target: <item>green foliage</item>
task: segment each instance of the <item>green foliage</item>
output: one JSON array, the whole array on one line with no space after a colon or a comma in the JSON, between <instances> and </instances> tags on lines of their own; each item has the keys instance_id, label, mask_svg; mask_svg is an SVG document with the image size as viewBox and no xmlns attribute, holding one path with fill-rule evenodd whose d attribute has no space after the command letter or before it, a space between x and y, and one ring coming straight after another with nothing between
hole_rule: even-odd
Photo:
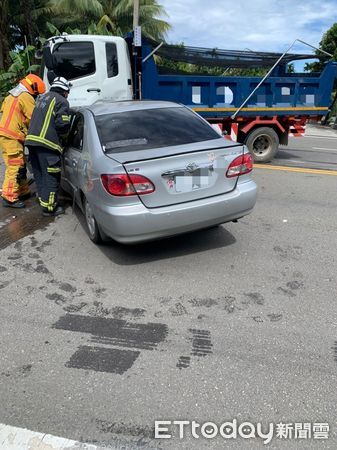
<instances>
[{"instance_id":1,"label":"green foliage","mask_svg":"<svg viewBox=\"0 0 337 450\"><path fill-rule=\"evenodd\" d=\"M30 64L33 60L35 51L35 46L28 46L25 50L19 51L10 51L10 57L12 62L8 69L0 72L0 98L5 97L10 89L14 87L17 83L29 73L35 73L39 71L40 66L36 64Z\"/></svg>"},{"instance_id":2,"label":"green foliage","mask_svg":"<svg viewBox=\"0 0 337 450\"><path fill-rule=\"evenodd\" d=\"M78 27L82 33L93 32L96 34L105 34L122 35L129 31L133 28L133 0L51 0L49 4L54 12L54 16L51 22L61 31L66 31L66 27ZM142 31L144 35L156 40L163 40L167 31L170 29L170 25L159 17L167 15L164 9L156 0L140 0L139 15L139 22L142 27Z\"/></svg>"},{"instance_id":3,"label":"green foliage","mask_svg":"<svg viewBox=\"0 0 337 450\"><path fill-rule=\"evenodd\" d=\"M326 33L325 32L319 45L319 49L331 54L333 60L337 61L337 23L334 23ZM305 71L316 72L321 72L324 67L324 62L318 61L320 62L308 63L305 66ZM322 52L316 50L314 54L322 56Z\"/></svg>"}]
</instances>

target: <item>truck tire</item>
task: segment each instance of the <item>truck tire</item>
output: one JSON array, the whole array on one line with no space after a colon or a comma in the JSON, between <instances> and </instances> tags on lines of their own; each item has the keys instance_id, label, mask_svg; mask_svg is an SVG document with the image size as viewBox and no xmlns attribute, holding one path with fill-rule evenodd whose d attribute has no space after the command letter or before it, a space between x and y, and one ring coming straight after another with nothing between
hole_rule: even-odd
<instances>
[{"instance_id":1,"label":"truck tire","mask_svg":"<svg viewBox=\"0 0 337 450\"><path fill-rule=\"evenodd\" d=\"M278 150L279 142L279 138L276 132L272 128L268 127L260 127L253 130L247 137L245 143L253 157L255 162L269 162L273 159L276 154Z\"/></svg>"}]
</instances>

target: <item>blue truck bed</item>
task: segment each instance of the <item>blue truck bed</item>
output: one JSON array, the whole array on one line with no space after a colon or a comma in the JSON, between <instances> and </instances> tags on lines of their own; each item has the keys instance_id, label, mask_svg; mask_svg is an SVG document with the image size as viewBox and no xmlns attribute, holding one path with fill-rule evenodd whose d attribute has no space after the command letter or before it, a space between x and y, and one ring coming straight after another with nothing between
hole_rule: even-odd
<instances>
[{"instance_id":1,"label":"blue truck bed","mask_svg":"<svg viewBox=\"0 0 337 450\"><path fill-rule=\"evenodd\" d=\"M142 98L173 101L187 105L208 119L222 119L231 116L244 101L257 85L262 78L256 77L214 76L184 75L168 75L160 73L152 56L142 65ZM259 116L322 116L326 115L331 101L331 94L337 73L337 62L327 62L322 73L305 73L301 74L285 73L284 66L277 67L240 112L240 117ZM143 57L150 53L152 47L144 45L143 50Z\"/></svg>"}]
</instances>

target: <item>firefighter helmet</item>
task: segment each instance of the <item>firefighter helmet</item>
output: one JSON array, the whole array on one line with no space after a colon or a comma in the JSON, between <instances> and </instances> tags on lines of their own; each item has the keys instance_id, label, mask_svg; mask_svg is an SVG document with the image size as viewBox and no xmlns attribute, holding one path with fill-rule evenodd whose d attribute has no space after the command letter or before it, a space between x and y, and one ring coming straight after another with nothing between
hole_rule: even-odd
<instances>
[{"instance_id":1,"label":"firefighter helmet","mask_svg":"<svg viewBox=\"0 0 337 450\"><path fill-rule=\"evenodd\" d=\"M46 89L45 83L43 81L40 77L34 74L29 74L23 79L19 82L27 88L30 94L35 95L41 94L45 93Z\"/></svg>"},{"instance_id":2,"label":"firefighter helmet","mask_svg":"<svg viewBox=\"0 0 337 450\"><path fill-rule=\"evenodd\" d=\"M59 88L67 92L69 92L71 87L71 84L66 78L58 76L56 77L55 77L51 85L51 89L54 88Z\"/></svg>"}]
</instances>

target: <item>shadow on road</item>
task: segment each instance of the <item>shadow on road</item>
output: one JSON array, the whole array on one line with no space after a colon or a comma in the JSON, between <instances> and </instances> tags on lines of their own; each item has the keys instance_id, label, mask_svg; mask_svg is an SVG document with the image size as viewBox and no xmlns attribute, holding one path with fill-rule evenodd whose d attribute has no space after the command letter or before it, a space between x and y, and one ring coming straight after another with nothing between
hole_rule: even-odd
<instances>
[{"instance_id":1,"label":"shadow on road","mask_svg":"<svg viewBox=\"0 0 337 450\"><path fill-rule=\"evenodd\" d=\"M277 154L274 159L275 160L270 163L272 164L276 162L278 161L276 160L286 160L290 159L294 160L296 159L300 160L300 156L297 156L297 155L284 150L282 146L281 146ZM292 150L290 151L295 151L296 153L296 150Z\"/></svg>"},{"instance_id":2,"label":"shadow on road","mask_svg":"<svg viewBox=\"0 0 337 450\"><path fill-rule=\"evenodd\" d=\"M103 254L114 263L120 265L136 265L164 259L168 259L176 257L199 253L213 249L228 247L236 242L235 237L222 226L218 226L203 230L192 232L177 236L156 241L132 245L126 245L120 244L114 241L110 241L99 246ZM76 206L75 213L81 226L87 232L85 220L81 211Z\"/></svg>"}]
</instances>

